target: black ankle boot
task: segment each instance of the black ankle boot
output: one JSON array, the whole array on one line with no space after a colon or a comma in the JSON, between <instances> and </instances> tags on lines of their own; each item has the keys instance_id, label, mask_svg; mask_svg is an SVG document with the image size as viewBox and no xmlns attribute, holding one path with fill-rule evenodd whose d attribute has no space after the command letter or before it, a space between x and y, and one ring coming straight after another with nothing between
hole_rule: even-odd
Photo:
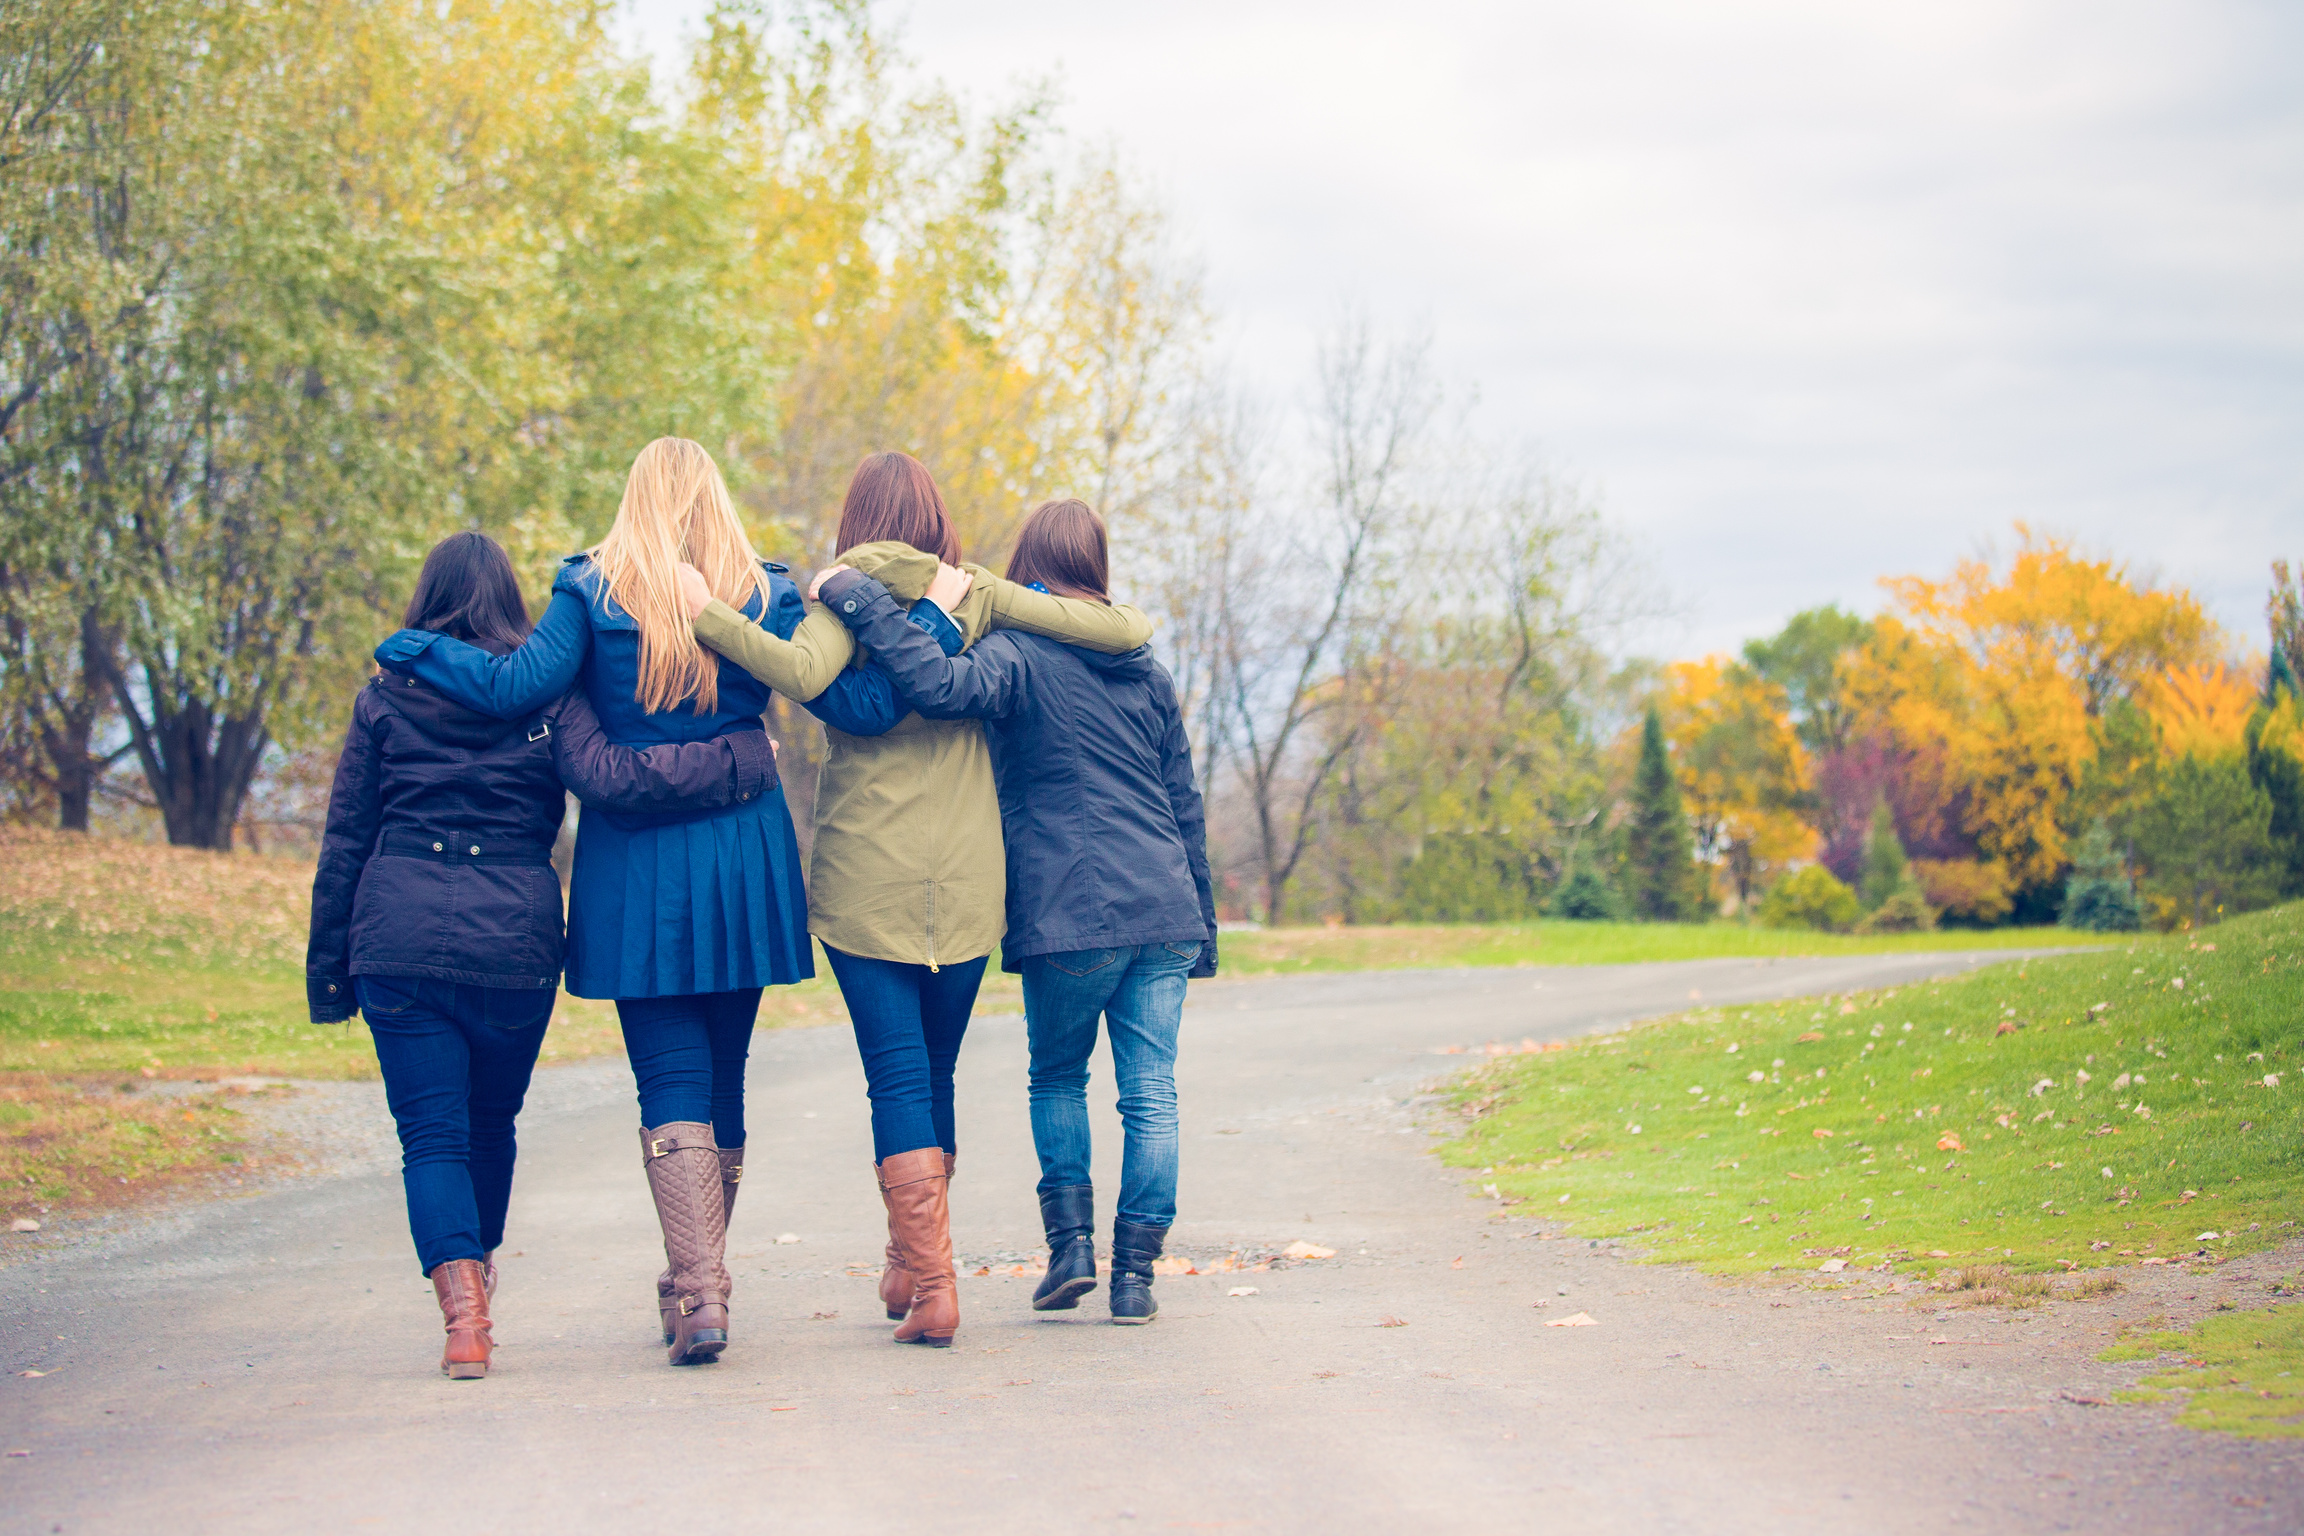
<instances>
[{"instance_id":1,"label":"black ankle boot","mask_svg":"<svg viewBox=\"0 0 2304 1536\"><path fill-rule=\"evenodd\" d=\"M1075 1309L1081 1296L1095 1288L1093 1187L1083 1185L1056 1188L1039 1196L1049 1255L1046 1275L1034 1293L1031 1304L1038 1311Z\"/></svg>"},{"instance_id":2,"label":"black ankle boot","mask_svg":"<svg viewBox=\"0 0 2304 1536\"><path fill-rule=\"evenodd\" d=\"M1149 1323L1157 1316L1158 1306L1151 1294L1155 1262L1162 1254L1167 1228L1141 1225L1116 1218L1113 1235L1109 1303L1114 1324L1132 1325Z\"/></svg>"}]
</instances>

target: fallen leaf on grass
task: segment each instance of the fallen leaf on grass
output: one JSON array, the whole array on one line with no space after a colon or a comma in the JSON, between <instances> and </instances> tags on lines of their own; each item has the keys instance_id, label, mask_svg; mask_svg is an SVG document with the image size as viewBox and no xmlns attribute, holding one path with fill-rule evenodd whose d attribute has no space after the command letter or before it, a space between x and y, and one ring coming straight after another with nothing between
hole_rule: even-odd
<instances>
[{"instance_id":1,"label":"fallen leaf on grass","mask_svg":"<svg viewBox=\"0 0 2304 1536\"><path fill-rule=\"evenodd\" d=\"M11 1224L11 1231L21 1233L36 1232L40 1230L40 1223L36 1220L29 1218L17 1218Z\"/></svg>"},{"instance_id":2,"label":"fallen leaf on grass","mask_svg":"<svg viewBox=\"0 0 2304 1536\"><path fill-rule=\"evenodd\" d=\"M1298 1259L1327 1259L1335 1256L1335 1250L1305 1241L1299 1240L1292 1243L1282 1250L1283 1256Z\"/></svg>"},{"instance_id":3,"label":"fallen leaf on grass","mask_svg":"<svg viewBox=\"0 0 2304 1536\"><path fill-rule=\"evenodd\" d=\"M1823 1041L1826 1037L1820 1032L1812 1032L1804 1033L1797 1037L1797 1043L1810 1043Z\"/></svg>"},{"instance_id":4,"label":"fallen leaf on grass","mask_svg":"<svg viewBox=\"0 0 2304 1536\"><path fill-rule=\"evenodd\" d=\"M1562 1318L1545 1320L1544 1327L1568 1327L1597 1326L1597 1320L1591 1317L1588 1312L1581 1311Z\"/></svg>"},{"instance_id":5,"label":"fallen leaf on grass","mask_svg":"<svg viewBox=\"0 0 2304 1536\"><path fill-rule=\"evenodd\" d=\"M1956 1152L1964 1150L1963 1144L1957 1134L1948 1132L1939 1138L1937 1149L1941 1151L1951 1151Z\"/></svg>"},{"instance_id":6,"label":"fallen leaf on grass","mask_svg":"<svg viewBox=\"0 0 2304 1536\"><path fill-rule=\"evenodd\" d=\"M1835 1136L1835 1132L1826 1128L1817 1128L1812 1131L1812 1135L1817 1138L1830 1138Z\"/></svg>"},{"instance_id":7,"label":"fallen leaf on grass","mask_svg":"<svg viewBox=\"0 0 2304 1536\"><path fill-rule=\"evenodd\" d=\"M1817 1267L1821 1272L1830 1273L1837 1273L1846 1269L1848 1260L1839 1258L1832 1258L1824 1261Z\"/></svg>"},{"instance_id":8,"label":"fallen leaf on grass","mask_svg":"<svg viewBox=\"0 0 2304 1536\"><path fill-rule=\"evenodd\" d=\"M1227 1295L1231 1297L1244 1297L1259 1294L1259 1288L1254 1286L1237 1286L1228 1290Z\"/></svg>"}]
</instances>

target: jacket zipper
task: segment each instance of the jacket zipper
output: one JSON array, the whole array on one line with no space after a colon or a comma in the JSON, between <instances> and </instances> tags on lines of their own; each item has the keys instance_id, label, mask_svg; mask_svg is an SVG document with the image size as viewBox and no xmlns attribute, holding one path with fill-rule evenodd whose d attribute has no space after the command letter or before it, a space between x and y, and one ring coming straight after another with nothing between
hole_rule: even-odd
<instances>
[{"instance_id":1,"label":"jacket zipper","mask_svg":"<svg viewBox=\"0 0 2304 1536\"><path fill-rule=\"evenodd\" d=\"M935 905L934 901L935 883L932 879L923 882L926 894L927 930L927 964L932 973L940 971L934 953L935 940Z\"/></svg>"}]
</instances>

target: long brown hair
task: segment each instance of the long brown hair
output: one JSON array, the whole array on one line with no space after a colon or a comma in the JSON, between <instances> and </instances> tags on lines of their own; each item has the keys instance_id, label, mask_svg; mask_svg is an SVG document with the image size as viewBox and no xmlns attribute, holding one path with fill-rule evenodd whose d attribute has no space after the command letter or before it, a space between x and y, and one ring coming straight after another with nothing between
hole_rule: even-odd
<instances>
[{"instance_id":1,"label":"long brown hair","mask_svg":"<svg viewBox=\"0 0 2304 1536\"><path fill-rule=\"evenodd\" d=\"M708 452L694 441L666 437L650 442L635 459L617 516L606 537L590 551L611 601L635 619L641 640L636 700L650 713L661 713L690 700L699 715L717 710L718 659L698 645L678 589L675 566L684 559L699 569L714 596L739 609L756 594L765 609L771 595L767 580L736 513L721 474Z\"/></svg>"},{"instance_id":2,"label":"long brown hair","mask_svg":"<svg viewBox=\"0 0 2304 1536\"><path fill-rule=\"evenodd\" d=\"M1027 516L1019 531L1016 547L1007 569L1008 579L1021 585L1039 584L1055 595L1109 603L1109 561L1107 524L1082 500L1070 498L1042 503Z\"/></svg>"},{"instance_id":3,"label":"long brown hair","mask_svg":"<svg viewBox=\"0 0 2304 1536\"><path fill-rule=\"evenodd\" d=\"M940 491L926 467L908 454L885 450L867 455L858 465L847 492L836 537L839 553L877 541L897 541L956 565L961 561L961 545Z\"/></svg>"}]
</instances>

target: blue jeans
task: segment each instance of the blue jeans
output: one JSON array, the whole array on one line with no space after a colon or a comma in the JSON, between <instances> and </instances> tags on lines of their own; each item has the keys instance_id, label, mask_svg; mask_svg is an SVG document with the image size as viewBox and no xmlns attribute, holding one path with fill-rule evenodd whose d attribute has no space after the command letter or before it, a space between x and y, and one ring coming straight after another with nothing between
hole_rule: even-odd
<instances>
[{"instance_id":1,"label":"blue jeans","mask_svg":"<svg viewBox=\"0 0 2304 1536\"><path fill-rule=\"evenodd\" d=\"M847 1006L866 1073L876 1162L909 1151L937 1146L949 1154L957 1151L953 1105L953 1071L988 956L939 968L850 955L827 945L825 949Z\"/></svg>"},{"instance_id":2,"label":"blue jeans","mask_svg":"<svg viewBox=\"0 0 2304 1536\"><path fill-rule=\"evenodd\" d=\"M642 1127L652 1128L675 1122L710 1123L717 1146L733 1150L745 1145L744 1078L749 1046L763 989L756 987L719 992L617 1000L616 1006L630 1064L635 1077Z\"/></svg>"},{"instance_id":3,"label":"blue jeans","mask_svg":"<svg viewBox=\"0 0 2304 1536\"><path fill-rule=\"evenodd\" d=\"M403 1152L403 1177L410 1227L424 1274L453 1259L482 1259L501 1243L516 1155L514 1127L551 1014L556 990L491 988L426 979L363 975L355 978L355 993L372 1035Z\"/></svg>"},{"instance_id":4,"label":"blue jeans","mask_svg":"<svg viewBox=\"0 0 2304 1536\"><path fill-rule=\"evenodd\" d=\"M1101 1013L1110 1032L1125 1137L1117 1215L1139 1225L1167 1228L1174 1222L1178 1175L1178 1122L1174 1067L1188 974L1199 957L1199 943L1159 944L1032 956L1021 962L1030 1056L1030 1115L1042 1173L1039 1192L1090 1183L1091 1135L1086 1102L1088 1068Z\"/></svg>"}]
</instances>

